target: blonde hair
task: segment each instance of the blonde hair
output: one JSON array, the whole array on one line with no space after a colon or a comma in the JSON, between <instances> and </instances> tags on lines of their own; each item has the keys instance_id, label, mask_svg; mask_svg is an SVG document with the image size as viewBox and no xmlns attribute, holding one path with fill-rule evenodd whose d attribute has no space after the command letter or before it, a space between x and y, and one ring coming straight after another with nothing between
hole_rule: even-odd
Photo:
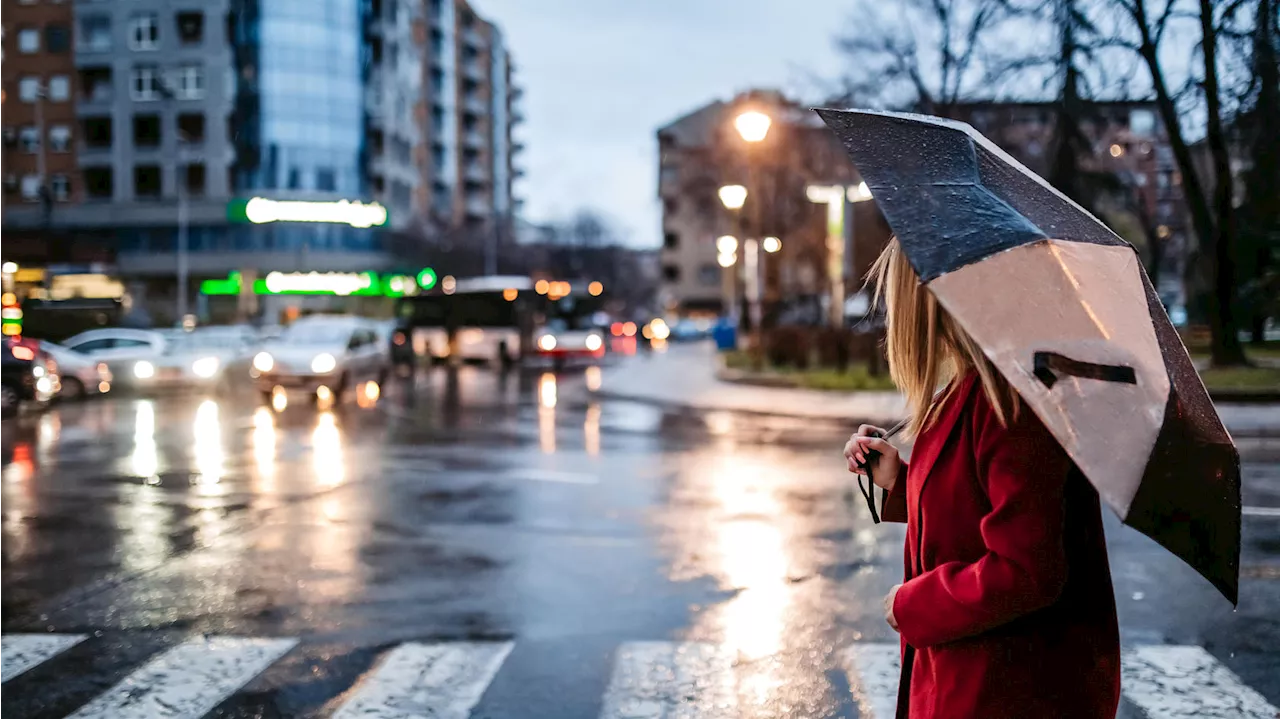
<instances>
[{"instance_id":1,"label":"blonde hair","mask_svg":"<svg viewBox=\"0 0 1280 719\"><path fill-rule=\"evenodd\" d=\"M868 274L868 282L874 284L876 305L886 308L886 350L891 377L906 398L911 417L906 429L909 435L916 436L931 424L943 399L955 389L959 380L971 371L977 372L984 391L1002 425L1016 418L1020 404L1018 395L985 355L973 339L938 302L934 295L922 282L903 253L897 238L893 237ZM937 390L945 383L947 388L939 395Z\"/></svg>"}]
</instances>

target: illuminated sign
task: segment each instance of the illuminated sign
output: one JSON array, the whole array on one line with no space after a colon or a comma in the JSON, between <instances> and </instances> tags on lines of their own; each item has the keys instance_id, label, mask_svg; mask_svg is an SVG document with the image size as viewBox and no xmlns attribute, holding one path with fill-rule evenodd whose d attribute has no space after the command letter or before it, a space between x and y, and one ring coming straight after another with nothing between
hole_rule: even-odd
<instances>
[{"instance_id":1,"label":"illuminated sign","mask_svg":"<svg viewBox=\"0 0 1280 719\"><path fill-rule=\"evenodd\" d=\"M227 212L230 220L262 224L276 222L302 222L344 224L357 228L382 227L389 222L389 213L385 207L376 202L365 203L358 201L308 201L276 200L260 197L255 197L248 200L235 200L228 204Z\"/></svg>"},{"instance_id":2,"label":"illuminated sign","mask_svg":"<svg viewBox=\"0 0 1280 719\"><path fill-rule=\"evenodd\" d=\"M398 297L415 295L428 287L421 287L412 275L381 275L373 272L351 273L329 272L291 273L271 272L264 278L256 279L252 286L253 293L259 295L317 295ZM242 291L242 275L237 272L231 272L226 279L202 281L200 290L203 295L239 295ZM427 268L417 276L422 277L428 273L434 285L434 272Z\"/></svg>"}]
</instances>

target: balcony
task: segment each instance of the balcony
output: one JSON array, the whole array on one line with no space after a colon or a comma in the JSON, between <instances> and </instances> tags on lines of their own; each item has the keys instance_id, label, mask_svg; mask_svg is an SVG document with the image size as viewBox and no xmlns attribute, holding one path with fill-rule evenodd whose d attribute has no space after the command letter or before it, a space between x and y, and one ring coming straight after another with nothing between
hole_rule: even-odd
<instances>
[{"instance_id":1,"label":"balcony","mask_svg":"<svg viewBox=\"0 0 1280 719\"><path fill-rule=\"evenodd\" d=\"M487 217L492 214L492 206L487 197L482 194L469 192L464 203L464 208L467 215L473 217Z\"/></svg>"},{"instance_id":2,"label":"balcony","mask_svg":"<svg viewBox=\"0 0 1280 719\"><path fill-rule=\"evenodd\" d=\"M467 29L462 34L463 42L469 47L477 49L484 49L487 45L486 39L473 29Z\"/></svg>"},{"instance_id":3,"label":"balcony","mask_svg":"<svg viewBox=\"0 0 1280 719\"><path fill-rule=\"evenodd\" d=\"M465 113L478 117L486 116L489 112L489 108L487 104L480 99L472 95L468 95L463 102L463 109Z\"/></svg>"},{"instance_id":4,"label":"balcony","mask_svg":"<svg viewBox=\"0 0 1280 719\"><path fill-rule=\"evenodd\" d=\"M365 110L372 118L381 119L385 116L386 111L386 107L381 83L374 82L367 86L365 94Z\"/></svg>"},{"instance_id":5,"label":"balcony","mask_svg":"<svg viewBox=\"0 0 1280 719\"><path fill-rule=\"evenodd\" d=\"M483 183L488 181L489 177L487 169L481 164L477 162L468 163L464 171L464 179L471 183Z\"/></svg>"},{"instance_id":6,"label":"balcony","mask_svg":"<svg viewBox=\"0 0 1280 719\"><path fill-rule=\"evenodd\" d=\"M483 136L479 131L471 130L464 133L463 143L465 148L478 150L485 148L485 140Z\"/></svg>"},{"instance_id":7,"label":"balcony","mask_svg":"<svg viewBox=\"0 0 1280 719\"><path fill-rule=\"evenodd\" d=\"M466 79L470 80L476 83L484 83L487 79L486 74L478 62L473 60L469 60L464 62L462 67L463 75Z\"/></svg>"}]
</instances>

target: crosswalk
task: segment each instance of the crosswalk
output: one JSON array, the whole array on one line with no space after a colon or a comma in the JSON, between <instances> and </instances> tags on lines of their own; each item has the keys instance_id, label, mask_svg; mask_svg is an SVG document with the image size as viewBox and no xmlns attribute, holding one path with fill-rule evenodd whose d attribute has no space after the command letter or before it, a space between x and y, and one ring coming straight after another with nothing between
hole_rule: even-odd
<instances>
[{"instance_id":1,"label":"crosswalk","mask_svg":"<svg viewBox=\"0 0 1280 719\"><path fill-rule=\"evenodd\" d=\"M68 715L75 719L199 719L248 685L300 645L297 639L220 636L192 637L156 654ZM339 698L333 719L468 719L517 647L515 642L458 642L438 643L407 642L386 649ZM724 719L740 716L736 653L715 643L639 641L621 643L613 653L611 671L599 705L601 719L665 718ZM1277 719L1280 710L1201 647L1160 645L1125 648L1122 671L1125 702L1148 719ZM890 719L895 708L899 665L897 644L856 643L839 654L851 693L850 700L864 719ZM7 692L23 682L9 683L46 662L53 670L66 654L93 649L85 634L6 634L0 637L3 682Z\"/></svg>"}]
</instances>

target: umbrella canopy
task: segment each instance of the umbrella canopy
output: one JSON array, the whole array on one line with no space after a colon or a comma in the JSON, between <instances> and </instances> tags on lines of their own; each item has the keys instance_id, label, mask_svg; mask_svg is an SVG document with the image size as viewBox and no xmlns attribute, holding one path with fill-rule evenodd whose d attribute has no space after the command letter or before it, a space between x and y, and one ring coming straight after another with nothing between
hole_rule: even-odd
<instances>
[{"instance_id":1,"label":"umbrella canopy","mask_svg":"<svg viewBox=\"0 0 1280 719\"><path fill-rule=\"evenodd\" d=\"M1121 519L1157 541L1199 571L1233 603L1237 602L1240 541L1239 456L1133 248L1089 213L964 123L918 115L865 111L817 110L842 141L914 269L944 307L971 336L1042 421Z\"/></svg>"}]
</instances>

